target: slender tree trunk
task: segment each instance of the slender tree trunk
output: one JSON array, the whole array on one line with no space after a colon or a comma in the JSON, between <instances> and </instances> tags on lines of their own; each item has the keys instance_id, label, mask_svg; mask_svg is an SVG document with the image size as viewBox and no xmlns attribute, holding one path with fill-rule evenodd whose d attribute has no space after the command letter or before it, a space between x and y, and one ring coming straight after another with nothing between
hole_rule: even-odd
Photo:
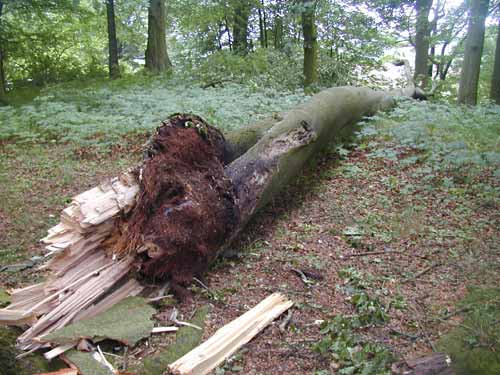
<instances>
[{"instance_id":1,"label":"slender tree trunk","mask_svg":"<svg viewBox=\"0 0 500 375\"><path fill-rule=\"evenodd\" d=\"M119 78L120 74L118 54L118 45L116 35L115 11L114 8L114 0L107 0L106 4L107 12L108 37L109 57L109 75L111 79Z\"/></svg>"},{"instance_id":2,"label":"slender tree trunk","mask_svg":"<svg viewBox=\"0 0 500 375\"><path fill-rule=\"evenodd\" d=\"M430 44L430 51L429 53L431 62L430 60L428 67L428 74L429 78L433 78L433 73L434 65L438 65L433 63L436 53L436 43L433 39L431 46ZM434 13L434 18L431 24L430 25L430 33L429 38L432 39L436 36L437 32L437 28L438 16L439 9L437 8L436 9ZM439 6L439 1L436 7L440 7Z\"/></svg>"},{"instance_id":3,"label":"slender tree trunk","mask_svg":"<svg viewBox=\"0 0 500 375\"><path fill-rule=\"evenodd\" d=\"M265 48L268 48L268 41L267 22L267 16L265 8L264 0L261 0L263 16L263 21L264 39L264 44Z\"/></svg>"},{"instance_id":4,"label":"slender tree trunk","mask_svg":"<svg viewBox=\"0 0 500 375\"><path fill-rule=\"evenodd\" d=\"M167 52L166 37L166 29L165 22L166 12L164 0L150 0L148 12L148 36L146 52L146 69L152 72L159 73L170 69L172 65Z\"/></svg>"},{"instance_id":5,"label":"slender tree trunk","mask_svg":"<svg viewBox=\"0 0 500 375\"><path fill-rule=\"evenodd\" d=\"M416 0L416 12L417 16L416 25L415 48L415 69L414 78L418 86L422 88L426 86L428 78L428 54L429 50L430 28L428 17L432 6L432 0Z\"/></svg>"},{"instance_id":6,"label":"slender tree trunk","mask_svg":"<svg viewBox=\"0 0 500 375\"><path fill-rule=\"evenodd\" d=\"M6 83L4 65L4 44L2 39L1 30L2 30L1 25L1 20L3 9L3 5L4 5L2 1L0 1L0 98L4 97L6 93Z\"/></svg>"},{"instance_id":7,"label":"slender tree trunk","mask_svg":"<svg viewBox=\"0 0 500 375\"><path fill-rule=\"evenodd\" d=\"M458 93L458 103L463 104L475 105L477 101L478 83L479 79L481 59L483 50L485 29L485 20L488 12L489 0L472 0L471 5L467 37Z\"/></svg>"},{"instance_id":8,"label":"slender tree trunk","mask_svg":"<svg viewBox=\"0 0 500 375\"><path fill-rule=\"evenodd\" d=\"M235 12L233 30L233 51L238 54L246 54L248 51L248 24L250 13L250 6L247 0L243 0L237 2L235 6Z\"/></svg>"},{"instance_id":9,"label":"slender tree trunk","mask_svg":"<svg viewBox=\"0 0 500 375\"><path fill-rule=\"evenodd\" d=\"M491 86L490 97L495 103L500 105L500 21L499 21L497 38L495 55L493 75L492 74Z\"/></svg>"},{"instance_id":10,"label":"slender tree trunk","mask_svg":"<svg viewBox=\"0 0 500 375\"><path fill-rule=\"evenodd\" d=\"M281 49L283 46L283 21L282 16L278 15L275 17L274 24L274 48L277 49Z\"/></svg>"},{"instance_id":11,"label":"slender tree trunk","mask_svg":"<svg viewBox=\"0 0 500 375\"><path fill-rule=\"evenodd\" d=\"M225 17L224 16L226 31L228 36L228 40L229 50L232 51L233 49L233 37L232 37L229 25L229 22L226 14Z\"/></svg>"},{"instance_id":12,"label":"slender tree trunk","mask_svg":"<svg viewBox=\"0 0 500 375\"><path fill-rule=\"evenodd\" d=\"M304 62L303 66L304 82L304 87L307 87L317 82L317 55L318 51L317 34L315 22L315 2L310 0L303 0L304 9L302 12L302 29L304 37L304 42L303 46L304 50Z\"/></svg>"},{"instance_id":13,"label":"slender tree trunk","mask_svg":"<svg viewBox=\"0 0 500 375\"><path fill-rule=\"evenodd\" d=\"M259 35L260 43L262 48L265 48L265 44L264 27L262 9L260 8L258 9L259 23Z\"/></svg>"}]
</instances>

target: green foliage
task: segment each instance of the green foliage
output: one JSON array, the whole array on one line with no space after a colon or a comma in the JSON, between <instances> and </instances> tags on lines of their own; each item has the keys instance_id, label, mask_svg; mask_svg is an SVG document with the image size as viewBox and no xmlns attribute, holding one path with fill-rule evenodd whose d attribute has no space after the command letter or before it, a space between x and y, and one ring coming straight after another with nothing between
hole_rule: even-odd
<instances>
[{"instance_id":1,"label":"green foliage","mask_svg":"<svg viewBox=\"0 0 500 375\"><path fill-rule=\"evenodd\" d=\"M481 168L498 166L500 162L500 154L498 150L498 142L500 135L498 120L500 116L500 107L493 105L483 105L475 107L456 106L445 103L424 101L402 100L393 111L373 118L364 132L369 133L378 132L380 135L396 139L398 143L422 153L418 158L410 159L406 162L416 163L422 160L436 170L476 170ZM372 157L380 157L397 160L401 151L396 148L388 148L372 153Z\"/></svg>"},{"instance_id":2,"label":"green foliage","mask_svg":"<svg viewBox=\"0 0 500 375\"><path fill-rule=\"evenodd\" d=\"M70 142L81 147L96 146L104 149L121 142L124 135L150 132L172 113L181 112L192 112L202 116L209 122L226 131L237 128L266 116L275 111L280 111L288 109L304 99L304 95L299 92L282 93L272 88L264 88L250 87L237 84L227 84L222 88L205 90L195 86L186 86L182 81L143 77L138 77L113 82L89 84L87 87L75 84L59 85L47 88L30 104L17 107L0 107L0 139L25 143L41 142L64 143Z\"/></svg>"},{"instance_id":3,"label":"green foliage","mask_svg":"<svg viewBox=\"0 0 500 375\"><path fill-rule=\"evenodd\" d=\"M456 308L465 312L463 323L439 340L439 349L445 351L451 355L453 364L458 375L492 375L500 373L500 331L498 327L500 319L500 288L471 288L465 299Z\"/></svg>"},{"instance_id":4,"label":"green foliage","mask_svg":"<svg viewBox=\"0 0 500 375\"><path fill-rule=\"evenodd\" d=\"M323 336L322 340L314 347L314 350L323 355L329 355L335 364L340 368L337 374L346 374L381 375L390 374L388 367L391 361L391 355L389 351L381 345L376 343L366 342L363 337L356 333L357 324L354 319L336 315L334 318L322 324L320 332Z\"/></svg>"},{"instance_id":5,"label":"green foliage","mask_svg":"<svg viewBox=\"0 0 500 375\"><path fill-rule=\"evenodd\" d=\"M6 55L5 67L10 85L21 86L29 84L43 85L49 82L58 82L79 79L90 76L102 76L106 70L104 51L106 46L105 22L100 22L99 16L94 9L84 2L78 6L74 6L72 1L37 2L25 1L16 2L8 0L4 6L4 12L0 26L0 33Z\"/></svg>"},{"instance_id":6,"label":"green foliage","mask_svg":"<svg viewBox=\"0 0 500 375\"><path fill-rule=\"evenodd\" d=\"M187 326L180 327L177 332L175 342L169 346L162 349L154 355L147 358L136 368L132 369L134 373L142 375L160 375L164 373L167 366L181 357L197 346L198 346L201 341L207 315L210 311L210 306L203 306L197 310L193 318L190 323L202 328L202 330Z\"/></svg>"},{"instance_id":7,"label":"green foliage","mask_svg":"<svg viewBox=\"0 0 500 375\"><path fill-rule=\"evenodd\" d=\"M339 369L337 373L342 374L381 375L390 374L389 366L392 361L392 356L389 350L382 345L377 343L369 342L359 333L360 329L373 325L383 324L389 320L384 304L376 297L371 297L367 290L370 285L371 275L365 275L352 267L338 271L339 276L345 281L342 289L354 307L356 313L349 316L337 315L321 324L322 339L314 345L313 349L317 352L333 361L335 367ZM330 374L326 370L316 372L316 374Z\"/></svg>"}]
</instances>

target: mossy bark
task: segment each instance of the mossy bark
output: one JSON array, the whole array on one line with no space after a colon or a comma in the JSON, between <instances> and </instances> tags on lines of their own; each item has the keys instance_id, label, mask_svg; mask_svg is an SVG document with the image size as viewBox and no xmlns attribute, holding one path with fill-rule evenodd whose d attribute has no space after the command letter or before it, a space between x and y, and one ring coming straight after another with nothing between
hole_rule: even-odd
<instances>
[{"instance_id":1,"label":"mossy bark","mask_svg":"<svg viewBox=\"0 0 500 375\"><path fill-rule=\"evenodd\" d=\"M414 77L419 87L425 88L428 78L428 56L430 33L429 15L433 0L416 0L416 10L417 16L416 23L415 46L415 70Z\"/></svg>"},{"instance_id":2,"label":"mossy bark","mask_svg":"<svg viewBox=\"0 0 500 375\"><path fill-rule=\"evenodd\" d=\"M495 53L494 68L491 81L490 98L491 100L500 105L500 22L499 20L497 35L496 48Z\"/></svg>"},{"instance_id":3,"label":"mossy bark","mask_svg":"<svg viewBox=\"0 0 500 375\"><path fill-rule=\"evenodd\" d=\"M464 58L463 60L458 93L458 104L476 105L480 70L481 59L483 50L485 29L485 22L488 12L489 0L472 0L471 5L467 35Z\"/></svg>"},{"instance_id":4,"label":"mossy bark","mask_svg":"<svg viewBox=\"0 0 500 375\"><path fill-rule=\"evenodd\" d=\"M233 161L242 155L258 142L270 128L283 119L283 114L276 114L272 116L256 122L247 126L242 129L238 129L225 134L228 150L227 161Z\"/></svg>"},{"instance_id":5,"label":"mossy bark","mask_svg":"<svg viewBox=\"0 0 500 375\"><path fill-rule=\"evenodd\" d=\"M303 44L304 52L303 75L304 73L304 87L308 87L317 82L318 47L317 36L317 32L315 22L315 2L310 0L303 0L302 23L302 29L304 40Z\"/></svg>"},{"instance_id":6,"label":"mossy bark","mask_svg":"<svg viewBox=\"0 0 500 375\"><path fill-rule=\"evenodd\" d=\"M248 0L240 0L235 3L234 13L233 36L233 51L237 54L246 54L248 51L248 28L251 6Z\"/></svg>"},{"instance_id":7,"label":"mossy bark","mask_svg":"<svg viewBox=\"0 0 500 375\"><path fill-rule=\"evenodd\" d=\"M159 73L170 69L172 65L167 52L165 19L166 15L165 0L150 0L148 12L148 35L146 53L146 69L152 72Z\"/></svg>"},{"instance_id":8,"label":"mossy bark","mask_svg":"<svg viewBox=\"0 0 500 375\"><path fill-rule=\"evenodd\" d=\"M113 79L119 78L120 74L119 66L118 51L118 44L116 34L115 9L114 4L114 0L107 0L106 3L107 15L108 37L108 48L109 54L108 58L109 74L110 78Z\"/></svg>"},{"instance_id":9,"label":"mossy bark","mask_svg":"<svg viewBox=\"0 0 500 375\"><path fill-rule=\"evenodd\" d=\"M273 197L279 195L284 186L301 171L304 165L323 148L337 139L353 134L356 128L354 125L365 116L374 114L380 109L389 108L393 103L393 97L388 93L365 88L347 87L339 87L323 91L316 95L308 102L287 113L282 120L273 125L252 148L226 167L226 174L231 179L236 190L236 204L239 211L239 224L228 243L237 235L257 210L265 205Z\"/></svg>"},{"instance_id":10,"label":"mossy bark","mask_svg":"<svg viewBox=\"0 0 500 375\"><path fill-rule=\"evenodd\" d=\"M0 99L5 96L6 92L6 87L5 89L6 83L5 75L4 60L4 51L2 38L0 35ZM0 26L2 21L3 5L4 7L3 1L0 0Z\"/></svg>"}]
</instances>

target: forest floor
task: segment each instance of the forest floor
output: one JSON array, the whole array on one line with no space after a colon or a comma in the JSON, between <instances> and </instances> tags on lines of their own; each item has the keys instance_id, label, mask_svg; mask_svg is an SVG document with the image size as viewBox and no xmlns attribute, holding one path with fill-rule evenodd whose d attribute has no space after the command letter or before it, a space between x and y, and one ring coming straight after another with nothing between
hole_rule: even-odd
<instances>
[{"instance_id":1,"label":"forest floor","mask_svg":"<svg viewBox=\"0 0 500 375\"><path fill-rule=\"evenodd\" d=\"M467 374L495 374L500 367L500 342L498 326L500 306L499 207L499 177L494 164L488 162L473 169L463 167L437 168L433 148L418 148L383 130L388 123L397 124L397 119L375 119L371 124L377 131L365 132L354 144L333 148L314 162L283 195L267 206L249 226L235 247L238 256L218 261L208 273L205 282L208 289L194 284L192 303L178 306L182 319L188 320L202 307L210 308L205 321L204 339L273 292L280 291L294 301L290 322L284 330L279 328L286 314L265 330L217 370L216 374L327 374L342 370L344 374L378 374L394 358L410 358L438 350L449 352ZM36 269L43 252L37 241L58 220L59 212L74 196L140 161L142 146L148 135L135 132L121 144L113 144L106 153L88 152L88 148L65 142L29 144L6 140L0 143L0 290L26 285L45 277ZM136 362L158 354L174 340L171 335L152 337L135 350ZM472 154L485 156L497 147L498 132L491 145ZM173 308L168 302L160 305L159 319ZM433 129L436 143L443 141Z\"/></svg>"}]
</instances>

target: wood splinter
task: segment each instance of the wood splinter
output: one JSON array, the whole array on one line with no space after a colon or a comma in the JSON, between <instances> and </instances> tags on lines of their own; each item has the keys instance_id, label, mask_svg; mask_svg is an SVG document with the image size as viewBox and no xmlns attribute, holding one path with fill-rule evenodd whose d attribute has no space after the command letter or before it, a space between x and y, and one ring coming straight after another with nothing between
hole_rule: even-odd
<instances>
[{"instance_id":1,"label":"wood splinter","mask_svg":"<svg viewBox=\"0 0 500 375\"><path fill-rule=\"evenodd\" d=\"M256 306L235 320L218 330L211 338L182 357L173 363L169 365L169 370L176 375L202 375L207 374L228 358L265 328L274 320L293 305L293 301L287 300L284 296L279 293L274 293L261 302Z\"/></svg>"}]
</instances>

